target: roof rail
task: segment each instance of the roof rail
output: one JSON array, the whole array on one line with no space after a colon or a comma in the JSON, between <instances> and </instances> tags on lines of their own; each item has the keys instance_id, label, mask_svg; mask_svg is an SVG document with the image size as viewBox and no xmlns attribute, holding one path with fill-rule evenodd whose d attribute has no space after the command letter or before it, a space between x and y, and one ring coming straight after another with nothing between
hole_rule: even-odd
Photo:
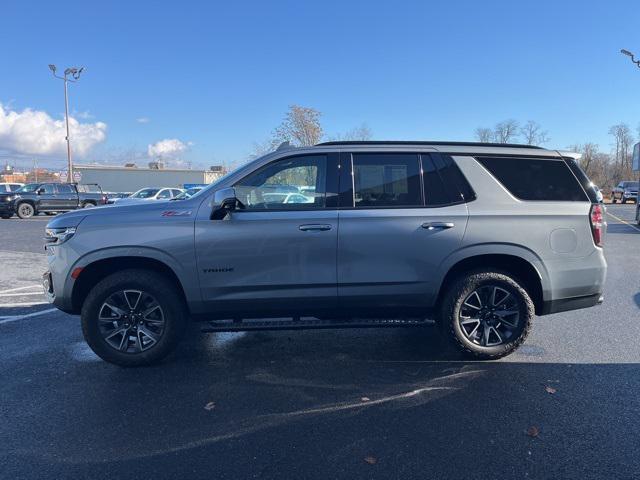
<instances>
[{"instance_id":1,"label":"roof rail","mask_svg":"<svg viewBox=\"0 0 640 480\"><path fill-rule=\"evenodd\" d=\"M328 146L351 145L427 145L434 146L438 145L447 146L462 146L485 147L519 148L544 149L543 147L523 144L501 143L468 142L456 141L330 141L316 144L316 146Z\"/></svg>"}]
</instances>

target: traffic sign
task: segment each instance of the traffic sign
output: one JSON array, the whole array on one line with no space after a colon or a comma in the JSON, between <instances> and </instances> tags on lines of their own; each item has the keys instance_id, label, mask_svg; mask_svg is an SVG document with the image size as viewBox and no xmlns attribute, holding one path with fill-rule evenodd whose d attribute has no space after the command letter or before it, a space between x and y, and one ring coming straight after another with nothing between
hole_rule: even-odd
<instances>
[{"instance_id":1,"label":"traffic sign","mask_svg":"<svg viewBox=\"0 0 640 480\"><path fill-rule=\"evenodd\" d=\"M68 177L68 173L65 171L61 171L59 175L60 177L60 181L64 183L65 182L67 182Z\"/></svg>"},{"instance_id":2,"label":"traffic sign","mask_svg":"<svg viewBox=\"0 0 640 480\"><path fill-rule=\"evenodd\" d=\"M80 182L82 178L82 174L80 171L76 170L73 172L73 176L74 182L78 183Z\"/></svg>"}]
</instances>

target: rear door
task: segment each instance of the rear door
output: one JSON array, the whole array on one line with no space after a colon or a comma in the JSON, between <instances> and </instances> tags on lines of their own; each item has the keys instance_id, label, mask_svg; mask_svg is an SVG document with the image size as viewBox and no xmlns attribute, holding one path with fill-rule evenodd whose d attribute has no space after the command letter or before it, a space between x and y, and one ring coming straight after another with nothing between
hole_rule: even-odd
<instances>
[{"instance_id":1,"label":"rear door","mask_svg":"<svg viewBox=\"0 0 640 480\"><path fill-rule=\"evenodd\" d=\"M78 194L74 185L70 184L56 184L56 189L55 208L62 210L73 210L78 208Z\"/></svg>"},{"instance_id":2,"label":"rear door","mask_svg":"<svg viewBox=\"0 0 640 480\"><path fill-rule=\"evenodd\" d=\"M340 306L362 307L429 306L439 286L435 276L442 261L460 246L468 218L466 205L456 185L448 185L445 181L453 162L446 163L441 156L408 152L362 153L355 152L341 154L341 168L338 249L338 293Z\"/></svg>"},{"instance_id":3,"label":"rear door","mask_svg":"<svg viewBox=\"0 0 640 480\"><path fill-rule=\"evenodd\" d=\"M264 316L270 311L327 308L335 306L337 294L336 257L338 226L337 201L336 195L338 154L296 155L276 160L247 175L234 186L242 208L234 211L223 220L210 220L210 211L199 210L195 235L198 269L203 299L210 308L256 310ZM306 203L285 203L288 192L305 190Z\"/></svg>"}]
</instances>

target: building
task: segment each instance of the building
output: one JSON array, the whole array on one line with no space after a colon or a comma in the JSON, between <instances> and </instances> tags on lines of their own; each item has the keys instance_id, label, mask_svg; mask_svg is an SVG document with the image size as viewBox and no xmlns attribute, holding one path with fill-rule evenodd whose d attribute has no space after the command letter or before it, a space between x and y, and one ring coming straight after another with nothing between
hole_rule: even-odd
<instances>
[{"instance_id":1,"label":"building","mask_svg":"<svg viewBox=\"0 0 640 480\"><path fill-rule=\"evenodd\" d=\"M90 184L95 183L99 184L104 192L126 192L130 193L146 187L174 187L183 188L185 184L209 184L216 180L224 174L224 169L220 166L213 166L208 170L198 170L163 168L161 163L151 162L148 168L140 168L131 164L127 166L91 165L74 164L74 172L79 172L81 176L79 183L84 184Z\"/></svg>"}]
</instances>

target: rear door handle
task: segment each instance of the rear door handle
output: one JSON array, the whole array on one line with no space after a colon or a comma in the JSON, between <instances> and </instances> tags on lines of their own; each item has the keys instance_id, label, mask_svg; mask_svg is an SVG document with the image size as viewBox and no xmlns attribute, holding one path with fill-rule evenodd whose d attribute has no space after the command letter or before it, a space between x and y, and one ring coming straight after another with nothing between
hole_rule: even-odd
<instances>
[{"instance_id":1,"label":"rear door handle","mask_svg":"<svg viewBox=\"0 0 640 480\"><path fill-rule=\"evenodd\" d=\"M422 228L430 230L441 229L447 229L452 228L456 225L452 222L426 222L421 225Z\"/></svg>"},{"instance_id":2,"label":"rear door handle","mask_svg":"<svg viewBox=\"0 0 640 480\"><path fill-rule=\"evenodd\" d=\"M331 230L332 226L327 224L304 224L299 226L299 230L304 231L326 231Z\"/></svg>"}]
</instances>

